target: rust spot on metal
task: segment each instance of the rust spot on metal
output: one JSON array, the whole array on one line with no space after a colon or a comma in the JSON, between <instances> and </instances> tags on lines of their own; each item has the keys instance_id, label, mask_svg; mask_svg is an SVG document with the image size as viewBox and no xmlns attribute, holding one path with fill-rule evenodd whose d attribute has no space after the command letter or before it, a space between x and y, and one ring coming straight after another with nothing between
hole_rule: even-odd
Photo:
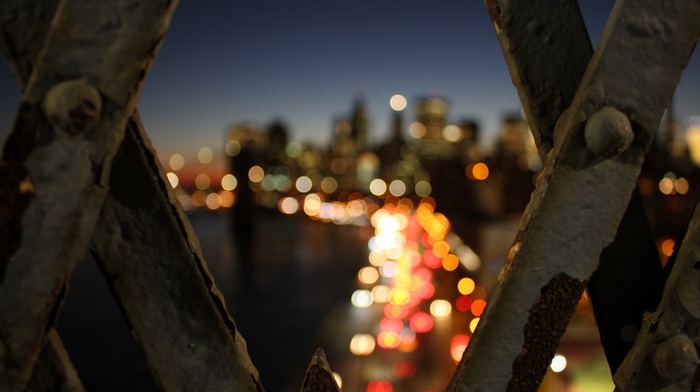
<instances>
[{"instance_id":1,"label":"rust spot on metal","mask_svg":"<svg viewBox=\"0 0 700 392\"><path fill-rule=\"evenodd\" d=\"M574 278L562 273L553 277L547 285L542 288L540 296L531 308L524 329L524 342L520 355L514 360L507 391L520 392L537 391L555 352L588 282Z\"/></svg>"},{"instance_id":2,"label":"rust spot on metal","mask_svg":"<svg viewBox=\"0 0 700 392\"><path fill-rule=\"evenodd\" d=\"M500 32L503 26L503 22L501 16L501 11L496 1L497 0L486 0L485 3L490 16L494 24L494 29L495 27L496 32Z\"/></svg>"}]
</instances>

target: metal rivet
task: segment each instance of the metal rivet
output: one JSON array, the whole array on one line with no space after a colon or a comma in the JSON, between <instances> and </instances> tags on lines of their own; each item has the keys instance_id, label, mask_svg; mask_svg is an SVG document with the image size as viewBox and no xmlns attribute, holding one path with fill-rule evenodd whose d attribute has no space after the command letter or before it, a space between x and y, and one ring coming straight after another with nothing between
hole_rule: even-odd
<instances>
[{"instance_id":1,"label":"metal rivet","mask_svg":"<svg viewBox=\"0 0 700 392\"><path fill-rule=\"evenodd\" d=\"M95 88L80 80L69 80L57 84L49 90L43 102L43 109L52 125L72 135L82 133L88 130L98 122L100 118L102 106L101 97L99 93Z\"/></svg>"},{"instance_id":2,"label":"metal rivet","mask_svg":"<svg viewBox=\"0 0 700 392\"><path fill-rule=\"evenodd\" d=\"M592 115L587 121L585 127L585 141L588 149L597 155L602 157L609 158L617 155L625 151L631 144L634 138L631 123L626 115L614 107L604 107Z\"/></svg>"},{"instance_id":3,"label":"metal rivet","mask_svg":"<svg viewBox=\"0 0 700 392\"><path fill-rule=\"evenodd\" d=\"M700 362L697 351L693 342L687 335L677 335L665 341L659 343L651 354L651 362L658 374L668 380L676 381L692 375Z\"/></svg>"}]
</instances>

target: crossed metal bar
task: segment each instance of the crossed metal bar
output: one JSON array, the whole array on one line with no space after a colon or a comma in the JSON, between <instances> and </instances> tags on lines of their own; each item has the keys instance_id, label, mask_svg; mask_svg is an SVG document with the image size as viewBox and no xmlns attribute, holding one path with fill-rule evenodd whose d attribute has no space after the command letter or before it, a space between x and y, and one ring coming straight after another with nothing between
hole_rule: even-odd
<instances>
[{"instance_id":1,"label":"crossed metal bar","mask_svg":"<svg viewBox=\"0 0 700 392\"><path fill-rule=\"evenodd\" d=\"M4 243L0 293L0 391L21 391L39 372L32 370L41 350L53 352L48 357L66 358L59 345L44 343L60 306L66 280L91 241L135 338L145 352L153 377L162 390L262 390L257 372L208 272L196 239L177 202L136 115L132 115L141 85L169 24L177 1L103 1L67 0L58 2L13 0L3 2L0 7L3 23L2 47L24 92L22 104L4 151L2 163L2 193L11 205L0 226L9 227L14 242ZM70 364L63 360L60 364L71 373ZM81 390L79 383L72 382L70 387ZM59 379L67 373L58 368ZM61 343L51 332L51 341Z\"/></svg>"},{"instance_id":2,"label":"crossed metal bar","mask_svg":"<svg viewBox=\"0 0 700 392\"><path fill-rule=\"evenodd\" d=\"M24 93L13 130L6 143L0 167L0 191L5 203L0 217L0 339L0 390L21 391L41 376L60 377L68 390L82 390L52 327L71 271L91 240L96 258L109 280L137 341L143 348L156 383L164 390L263 390L258 374L209 274L194 235L171 190L134 109L141 85L169 23L176 1L6 0L0 7L3 29L1 46ZM487 5L546 164L488 308L450 384L448 390L536 390L585 285L598 265L614 264L636 236L622 216L639 217L639 207L629 204L642 161L700 32L700 1L619 0L593 57L575 1L550 5L543 1L518 2L489 0ZM641 335L625 360L612 358L611 365L623 362L614 378L620 390L639 390L647 383L690 390L699 359L692 343L698 336L697 232L700 218L694 218L666 287L659 311L645 320ZM337 390L322 352L315 354L301 390ZM614 273L602 273L603 299ZM654 272L653 260L647 260L643 280ZM654 297L634 312L640 312L659 302ZM672 366L679 359L688 366Z\"/></svg>"},{"instance_id":3,"label":"crossed metal bar","mask_svg":"<svg viewBox=\"0 0 700 392\"><path fill-rule=\"evenodd\" d=\"M518 233L490 302L448 388L452 391L536 391L586 284L598 267L604 250L615 238L622 221L633 193L642 162L700 33L700 1L617 0L598 47L593 54L572 98L570 86L579 80L580 65L576 62L587 59L589 47L576 1L565 1L555 5L542 1L519 2L503 0L488 0L487 4L514 80L533 128L540 154L547 157L545 167L536 180L536 189L522 219ZM655 375L663 385L677 384L680 390L690 390L697 365L697 352L692 348L691 362L670 381L662 374ZM621 390L638 390L644 384L624 379L636 375L635 370L617 374L615 380ZM689 332L680 326L675 335L690 334L691 340L698 337L694 326ZM618 237L620 243L629 243L629 233L622 232ZM692 299L700 302L696 278ZM631 218L639 214L640 207L631 204ZM677 269L694 261L678 259ZM622 269L623 273L635 274L634 268ZM653 271L653 267L642 261L643 267ZM611 276L600 279L614 284ZM616 263L620 260L602 260L606 263ZM695 246L686 241L683 246Z\"/></svg>"}]
</instances>

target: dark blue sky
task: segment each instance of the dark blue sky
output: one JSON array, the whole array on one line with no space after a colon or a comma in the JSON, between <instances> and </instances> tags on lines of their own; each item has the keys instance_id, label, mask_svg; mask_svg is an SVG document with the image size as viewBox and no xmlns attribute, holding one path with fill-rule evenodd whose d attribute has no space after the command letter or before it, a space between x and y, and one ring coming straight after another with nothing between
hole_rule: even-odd
<instances>
[{"instance_id":1,"label":"dark blue sky","mask_svg":"<svg viewBox=\"0 0 700 392\"><path fill-rule=\"evenodd\" d=\"M413 122L412 104L418 96L441 95L451 102L450 121L473 118L480 122L488 140L497 133L502 114L519 110L520 105L483 1L419 0L245 1L192 1L182 0L160 53L148 78L138 105L147 130L156 148L164 158L175 152L194 154L200 147L208 146L217 151L223 150L224 129L231 123L247 121L265 125L277 119L286 122L295 140L325 143L330 139L332 118L349 113L356 96L364 97L370 113L370 126L375 142L387 138L391 113L388 102L392 94L401 93L409 99L409 106L404 116L405 124ZM695 53L676 94L676 111L682 121L689 115L700 115L700 56ZM4 132L10 127L19 98L18 89L4 61L0 68L0 125ZM597 42L613 1L585 0L580 2L593 43Z\"/></svg>"}]
</instances>

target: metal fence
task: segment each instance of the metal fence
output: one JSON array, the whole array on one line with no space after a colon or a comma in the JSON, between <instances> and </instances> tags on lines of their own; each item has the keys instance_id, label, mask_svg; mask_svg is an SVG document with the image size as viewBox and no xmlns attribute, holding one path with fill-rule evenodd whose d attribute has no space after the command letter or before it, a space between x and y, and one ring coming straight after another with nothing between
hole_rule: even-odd
<instances>
[{"instance_id":1,"label":"metal fence","mask_svg":"<svg viewBox=\"0 0 700 392\"><path fill-rule=\"evenodd\" d=\"M2 49L24 93L0 165L0 391L84 389L53 327L72 269L92 242L94 255L104 271L136 341L143 349L156 384L163 390L263 390L262 383L202 256L198 242L149 143L135 107L145 77L169 25L177 1L4 0L0 7ZM486 0L486 4L545 165L488 306L447 390L454 391L536 391L583 290L588 289L608 359L618 390L697 390L699 382L698 333L700 313L699 254L700 217L694 216L681 246L663 271L635 186L640 167L700 33L700 1L618 0L599 45L594 53L576 2ZM305 391L338 390L322 351L315 353L301 389ZM620 328L631 324L641 329L634 344L620 339Z\"/></svg>"}]
</instances>

